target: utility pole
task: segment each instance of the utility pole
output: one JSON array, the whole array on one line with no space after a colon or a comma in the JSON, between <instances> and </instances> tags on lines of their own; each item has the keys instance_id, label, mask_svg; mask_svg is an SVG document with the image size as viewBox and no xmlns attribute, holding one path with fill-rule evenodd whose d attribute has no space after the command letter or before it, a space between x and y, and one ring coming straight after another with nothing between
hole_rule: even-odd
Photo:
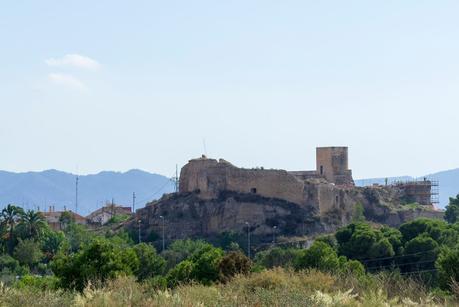
<instances>
[{"instance_id":1,"label":"utility pole","mask_svg":"<svg viewBox=\"0 0 459 307\"><path fill-rule=\"evenodd\" d=\"M247 229L248 245L248 257L250 260L251 256L251 252L250 249L251 245L250 240L250 227L249 222L245 222L246 226L247 224Z\"/></svg>"},{"instance_id":2,"label":"utility pole","mask_svg":"<svg viewBox=\"0 0 459 307\"><path fill-rule=\"evenodd\" d=\"M135 192L133 192L133 196L132 207L132 212L135 213L135 204L136 196Z\"/></svg>"},{"instance_id":3,"label":"utility pole","mask_svg":"<svg viewBox=\"0 0 459 307\"><path fill-rule=\"evenodd\" d=\"M161 214L160 219L162 219L162 250L164 253L165 247L165 220L164 215L163 217Z\"/></svg>"},{"instance_id":4,"label":"utility pole","mask_svg":"<svg viewBox=\"0 0 459 307\"><path fill-rule=\"evenodd\" d=\"M275 237L277 226L273 226L273 244L275 244Z\"/></svg>"},{"instance_id":5,"label":"utility pole","mask_svg":"<svg viewBox=\"0 0 459 307\"><path fill-rule=\"evenodd\" d=\"M77 173L76 178L75 195L75 213L78 213L78 189L79 177Z\"/></svg>"}]
</instances>

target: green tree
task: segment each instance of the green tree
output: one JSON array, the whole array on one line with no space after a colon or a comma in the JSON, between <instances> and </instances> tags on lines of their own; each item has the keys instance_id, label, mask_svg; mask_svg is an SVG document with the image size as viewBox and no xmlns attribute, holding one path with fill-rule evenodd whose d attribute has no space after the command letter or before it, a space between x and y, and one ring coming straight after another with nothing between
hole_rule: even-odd
<instances>
[{"instance_id":1,"label":"green tree","mask_svg":"<svg viewBox=\"0 0 459 307\"><path fill-rule=\"evenodd\" d=\"M352 259L362 259L373 258L390 257L394 255L395 253L392 246L389 241L380 230L371 228L368 224L362 223L353 223L338 230L335 234L339 246L338 250L340 254Z\"/></svg>"},{"instance_id":2,"label":"green tree","mask_svg":"<svg viewBox=\"0 0 459 307\"><path fill-rule=\"evenodd\" d=\"M207 243L199 242L195 245L188 240L186 240L187 242L183 245L183 241L179 244L186 247L195 246L190 250L193 250L192 254L169 271L167 277L169 285L176 285L180 283L185 283L192 280L205 284L209 284L219 279L219 264L223 256L223 252L220 248L216 248ZM188 251L191 251L187 248Z\"/></svg>"},{"instance_id":3,"label":"green tree","mask_svg":"<svg viewBox=\"0 0 459 307\"><path fill-rule=\"evenodd\" d=\"M391 245L396 255L398 255L402 254L403 250L402 235L400 231L398 229L389 227L387 226L383 226L380 230L383 235L388 241Z\"/></svg>"},{"instance_id":4,"label":"green tree","mask_svg":"<svg viewBox=\"0 0 459 307\"><path fill-rule=\"evenodd\" d=\"M17 206L15 206L11 204L9 204L2 210L1 215L1 222L8 230L7 242L8 252L11 256L13 254L14 248L14 230L20 218L23 213L23 209Z\"/></svg>"},{"instance_id":5,"label":"green tree","mask_svg":"<svg viewBox=\"0 0 459 307\"><path fill-rule=\"evenodd\" d=\"M43 235L48 226L42 213L33 210L29 210L20 214L20 218L18 226L19 232L22 233L22 238L31 238L37 240Z\"/></svg>"},{"instance_id":6,"label":"green tree","mask_svg":"<svg viewBox=\"0 0 459 307\"><path fill-rule=\"evenodd\" d=\"M437 258L439 251L439 244L426 233L424 233L408 241L405 245L405 257L401 258L399 262L400 269L404 272L410 272L432 270L434 269L434 264Z\"/></svg>"},{"instance_id":7,"label":"green tree","mask_svg":"<svg viewBox=\"0 0 459 307\"><path fill-rule=\"evenodd\" d=\"M105 239L95 239L88 244L82 247L77 253L68 255L60 254L53 260L51 267L55 275L60 278L61 285L66 288L72 288L80 291L90 282L100 281L103 282L121 275L131 275L138 270L139 264L139 260L132 248L122 248Z\"/></svg>"},{"instance_id":8,"label":"green tree","mask_svg":"<svg viewBox=\"0 0 459 307\"><path fill-rule=\"evenodd\" d=\"M440 286L445 289L447 289L451 287L452 282L459 282L459 248L457 247L453 249L447 248L443 248L439 255L435 265L438 270Z\"/></svg>"},{"instance_id":9,"label":"green tree","mask_svg":"<svg viewBox=\"0 0 459 307\"><path fill-rule=\"evenodd\" d=\"M163 258L158 255L154 247L150 245L145 243L141 243L133 247L134 251L139 259L139 265L138 269L134 272L139 280L144 280L159 275L163 274L166 262Z\"/></svg>"},{"instance_id":10,"label":"green tree","mask_svg":"<svg viewBox=\"0 0 459 307\"><path fill-rule=\"evenodd\" d=\"M42 249L45 254L45 256L48 260L52 260L56 254L57 254L67 241L65 236L63 232L61 231L54 231L50 229L44 233L42 240Z\"/></svg>"},{"instance_id":11,"label":"green tree","mask_svg":"<svg viewBox=\"0 0 459 307\"><path fill-rule=\"evenodd\" d=\"M192 274L193 279L200 282L204 284L209 284L219 279L219 264L223 256L223 252L222 249L211 246L199 252L194 254L191 259L194 263Z\"/></svg>"},{"instance_id":12,"label":"green tree","mask_svg":"<svg viewBox=\"0 0 459 307\"><path fill-rule=\"evenodd\" d=\"M306 269L313 268L324 271L329 271L333 272L339 270L340 264L336 251L327 244L323 242L317 241L312 244L312 246L303 252L303 254L298 259L295 265L296 269Z\"/></svg>"},{"instance_id":13,"label":"green tree","mask_svg":"<svg viewBox=\"0 0 459 307\"><path fill-rule=\"evenodd\" d=\"M445 215L444 217L447 222L452 224L457 222L458 220L459 222L459 193L455 198L451 197L449 199L449 203L446 207Z\"/></svg>"},{"instance_id":14,"label":"green tree","mask_svg":"<svg viewBox=\"0 0 459 307\"><path fill-rule=\"evenodd\" d=\"M238 274L244 274L244 275L249 273L251 268L251 260L240 251L231 251L224 256L221 260L218 266L219 268L219 279L223 282L227 282L233 277Z\"/></svg>"},{"instance_id":15,"label":"green tree","mask_svg":"<svg viewBox=\"0 0 459 307\"><path fill-rule=\"evenodd\" d=\"M424 218L420 218L403 224L398 228L402 234L402 242L405 243L411 240L421 234L425 233L433 239L438 242L440 238L443 231L447 229L447 223L441 220Z\"/></svg>"},{"instance_id":16,"label":"green tree","mask_svg":"<svg viewBox=\"0 0 459 307\"><path fill-rule=\"evenodd\" d=\"M64 230L64 233L69 243L69 247L71 252L77 252L80 248L82 245L87 244L93 239L94 235L88 231L86 227L82 225L75 223L69 223Z\"/></svg>"},{"instance_id":17,"label":"green tree","mask_svg":"<svg viewBox=\"0 0 459 307\"><path fill-rule=\"evenodd\" d=\"M40 244L34 240L30 239L22 240L20 239L14 251L14 256L21 264L26 265L31 269L43 258L43 254L40 248Z\"/></svg>"},{"instance_id":18,"label":"green tree","mask_svg":"<svg viewBox=\"0 0 459 307\"><path fill-rule=\"evenodd\" d=\"M72 212L70 211L64 211L59 218L59 221L61 229L66 229L67 226L75 223L75 218Z\"/></svg>"},{"instance_id":19,"label":"green tree","mask_svg":"<svg viewBox=\"0 0 459 307\"><path fill-rule=\"evenodd\" d=\"M195 254L199 253L203 250L214 246L202 240L195 240L187 239L185 240L178 240L174 241L162 255L166 260L167 264L166 266L166 270L170 270L182 261L189 258Z\"/></svg>"}]
</instances>

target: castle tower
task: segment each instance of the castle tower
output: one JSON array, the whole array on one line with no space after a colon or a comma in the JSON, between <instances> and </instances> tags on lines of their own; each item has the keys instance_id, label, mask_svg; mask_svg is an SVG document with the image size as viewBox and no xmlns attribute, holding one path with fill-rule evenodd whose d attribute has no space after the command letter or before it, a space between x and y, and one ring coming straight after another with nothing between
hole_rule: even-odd
<instances>
[{"instance_id":1,"label":"castle tower","mask_svg":"<svg viewBox=\"0 0 459 307\"><path fill-rule=\"evenodd\" d=\"M348 147L316 147L316 170L319 175L324 177L328 181L337 185L355 185L352 176L352 171L348 169Z\"/></svg>"}]
</instances>

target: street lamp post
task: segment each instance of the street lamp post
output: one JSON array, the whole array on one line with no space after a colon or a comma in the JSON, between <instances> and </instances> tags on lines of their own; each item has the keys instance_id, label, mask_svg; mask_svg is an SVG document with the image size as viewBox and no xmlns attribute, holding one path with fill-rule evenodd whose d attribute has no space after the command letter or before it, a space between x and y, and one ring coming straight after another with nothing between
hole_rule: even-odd
<instances>
[{"instance_id":1,"label":"street lamp post","mask_svg":"<svg viewBox=\"0 0 459 307\"><path fill-rule=\"evenodd\" d=\"M136 222L138 222L138 242L140 245L141 241L141 219L140 219Z\"/></svg>"},{"instance_id":2,"label":"street lamp post","mask_svg":"<svg viewBox=\"0 0 459 307\"><path fill-rule=\"evenodd\" d=\"M162 250L164 253L165 247L165 222L164 215L163 217L161 214L160 219L162 219Z\"/></svg>"},{"instance_id":3,"label":"street lamp post","mask_svg":"<svg viewBox=\"0 0 459 307\"><path fill-rule=\"evenodd\" d=\"M250 236L250 227L249 222L245 222L246 226L247 224L247 229L248 245L248 257L250 260L251 256L251 252L250 247L251 247Z\"/></svg>"},{"instance_id":4,"label":"street lamp post","mask_svg":"<svg viewBox=\"0 0 459 307\"><path fill-rule=\"evenodd\" d=\"M275 237L277 226L273 226L273 242L272 240L273 244L275 244Z\"/></svg>"}]
</instances>

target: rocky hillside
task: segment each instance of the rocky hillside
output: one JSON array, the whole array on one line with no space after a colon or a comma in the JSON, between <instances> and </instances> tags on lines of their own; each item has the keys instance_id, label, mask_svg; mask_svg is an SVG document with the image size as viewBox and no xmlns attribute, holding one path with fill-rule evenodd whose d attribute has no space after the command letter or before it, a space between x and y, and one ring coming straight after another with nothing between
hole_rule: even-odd
<instances>
[{"instance_id":1,"label":"rocky hillside","mask_svg":"<svg viewBox=\"0 0 459 307\"><path fill-rule=\"evenodd\" d=\"M245 194L226 191L220 193L217 199L204 200L195 193L187 193L169 194L137 211L136 218L130 221L129 228L137 230L139 219L141 223L141 234L143 238L151 240L162 240L163 222L166 241L187 238L201 238L214 239L229 234L245 239L248 225L254 241L261 242L271 242L274 233L279 236L308 236L331 231L350 222L359 217L358 207L362 207L365 218L370 221L395 226L417 217L426 217L441 218L443 213L433 210L430 206L410 205L402 205L398 194L383 188L377 189L363 187L355 189L352 196L355 201L352 208L331 211L321 215L314 207L301 205L273 198L268 198L255 194Z\"/></svg>"}]
</instances>

